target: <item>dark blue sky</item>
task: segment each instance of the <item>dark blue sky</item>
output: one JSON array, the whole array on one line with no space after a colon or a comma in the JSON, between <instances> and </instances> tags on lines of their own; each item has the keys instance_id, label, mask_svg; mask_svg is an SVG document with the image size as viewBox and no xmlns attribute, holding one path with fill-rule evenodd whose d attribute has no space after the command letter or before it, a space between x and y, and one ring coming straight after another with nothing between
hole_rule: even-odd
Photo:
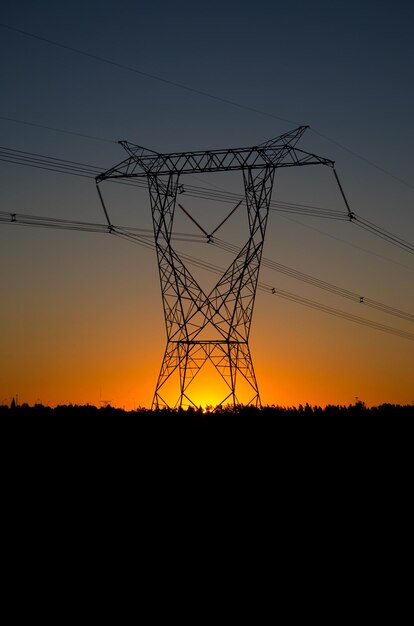
<instances>
[{"instance_id":1,"label":"dark blue sky","mask_svg":"<svg viewBox=\"0 0 414 626\"><path fill-rule=\"evenodd\" d=\"M377 135L392 143L394 133L400 138L409 134L413 95L412 3L408 2L208 2L127 2L118 5L113 2L97 2L61 4L49 2L15 2L2 12L2 21L10 25L140 70L311 126L359 149L366 145L366 152L381 150L382 143L374 141ZM157 148L168 149L173 125L184 147L196 147L218 137L228 143L240 137L249 143L285 129L285 124L235 109L166 85L2 29L1 33L5 114L35 117L34 121L42 120L112 138L133 134L158 144L158 135L168 133ZM178 146L174 134L171 149ZM388 162L386 142L383 159ZM159 131L154 133L154 118Z\"/></svg>"}]
</instances>

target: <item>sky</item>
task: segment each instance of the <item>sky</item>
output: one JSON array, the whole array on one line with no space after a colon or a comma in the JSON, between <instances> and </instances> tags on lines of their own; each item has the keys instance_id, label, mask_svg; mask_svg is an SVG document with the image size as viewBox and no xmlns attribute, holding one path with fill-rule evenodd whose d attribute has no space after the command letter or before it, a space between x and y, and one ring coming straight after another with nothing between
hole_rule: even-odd
<instances>
[{"instance_id":1,"label":"sky","mask_svg":"<svg viewBox=\"0 0 414 626\"><path fill-rule=\"evenodd\" d=\"M412 117L414 106L413 4L408 1L279 1L141 2L16 2L3 7L0 29L1 72L0 145L6 148L89 164L105 171L126 157L118 141L125 139L159 152L169 152L253 146L304 124L309 125L299 145L305 150L333 160L352 212L407 241L414 242L414 133ZM150 406L166 342L157 264L155 252L108 234L35 228L0 222L0 335L0 403L10 403L12 396L30 404L110 404L128 409ZM263 405L350 404L358 399L370 406L386 403L413 403L413 340L344 319L278 296L280 290L412 335L413 322L338 296L263 266L259 280L275 288L276 294L258 290L253 318L250 346ZM271 210L263 257L403 312L414 313L413 255L350 222ZM0 161L0 211L101 223L105 220L93 180ZM326 207L347 213L330 168L310 167L276 171L272 201ZM150 230L151 216L147 190L107 183L102 187L112 223ZM210 228L229 212L231 205L185 197L185 207ZM242 193L242 177L222 175L190 178L187 184ZM177 242L177 249L225 266L232 258L201 244ZM222 230L222 239L242 241L241 217ZM214 385L208 381L198 391L200 404L214 404ZM177 217L177 230L200 234L183 214ZM200 274L200 280L211 281L214 277Z\"/></svg>"}]
</instances>

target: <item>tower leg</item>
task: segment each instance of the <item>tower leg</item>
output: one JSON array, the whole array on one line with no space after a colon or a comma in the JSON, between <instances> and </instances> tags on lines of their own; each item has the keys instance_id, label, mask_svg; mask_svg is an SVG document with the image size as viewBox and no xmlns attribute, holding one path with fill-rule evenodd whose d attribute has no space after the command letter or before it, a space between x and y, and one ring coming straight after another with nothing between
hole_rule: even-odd
<instances>
[{"instance_id":1,"label":"tower leg","mask_svg":"<svg viewBox=\"0 0 414 626\"><path fill-rule=\"evenodd\" d=\"M206 294L199 285L172 246L171 240L178 182L178 176L172 174L167 178L155 175L148 177L167 336L167 344L153 399L153 408L177 408L198 407L200 403L200 394L195 393L195 379L199 378L200 370L210 362L219 379L216 391L219 387L220 399L214 401L216 407L225 405L234 408L241 405L260 406L260 397L248 343L274 175L274 169L266 167L253 174L252 170L243 171L249 232L247 241L210 293Z\"/></svg>"},{"instance_id":2,"label":"tower leg","mask_svg":"<svg viewBox=\"0 0 414 626\"><path fill-rule=\"evenodd\" d=\"M249 347L247 343L233 342L169 342L165 352L158 379L151 409L171 408L172 409L193 407L197 408L204 403L212 404L214 409L227 406L234 410L241 405L260 407L260 396ZM194 395L194 382L202 369L207 363L211 363L216 374L215 378L207 381L208 389L205 393L205 397L200 397L199 393ZM208 395L214 393L216 398L213 404L209 401Z\"/></svg>"}]
</instances>

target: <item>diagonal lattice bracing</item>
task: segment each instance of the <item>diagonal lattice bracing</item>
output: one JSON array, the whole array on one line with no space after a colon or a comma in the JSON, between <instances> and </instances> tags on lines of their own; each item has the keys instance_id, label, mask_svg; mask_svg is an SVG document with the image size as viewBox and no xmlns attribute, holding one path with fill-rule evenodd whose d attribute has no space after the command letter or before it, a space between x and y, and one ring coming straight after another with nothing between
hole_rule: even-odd
<instances>
[{"instance_id":1,"label":"diagonal lattice bracing","mask_svg":"<svg viewBox=\"0 0 414 626\"><path fill-rule=\"evenodd\" d=\"M159 154L128 142L121 142L129 157L97 178L97 183L110 178L146 177L148 183L165 321L167 344L157 382L153 400L153 408L197 406L199 401L195 390L206 369L213 370L217 378L216 386L219 391L215 401L215 406L228 405L235 407L241 404L261 405L259 391L248 344L274 178L276 168L320 164L333 167L333 162L296 148L297 143L307 128L303 126L255 147L198 152ZM181 176L185 174L227 171L242 171L248 229L244 245L211 290L207 292L200 286L172 244L175 209ZM195 222L191 215L180 205L181 209ZM225 217L214 232L225 222ZM211 371L208 385L211 389Z\"/></svg>"},{"instance_id":2,"label":"diagonal lattice bracing","mask_svg":"<svg viewBox=\"0 0 414 626\"><path fill-rule=\"evenodd\" d=\"M246 243L211 291L207 295L193 277L171 245L172 224L179 176L173 174L160 185L160 176L149 176L149 184L167 335L168 345L159 376L153 402L154 407L164 406L165 402L163 391L173 376L179 381L179 392L173 406L197 405L191 394L191 385L207 362L212 363L225 385L224 395L217 403L236 405L243 403L260 404L259 392L248 345L251 322L274 174L274 168L267 166L262 170L244 172L244 181L249 231ZM238 394L239 380L247 384L247 397L241 399Z\"/></svg>"}]
</instances>

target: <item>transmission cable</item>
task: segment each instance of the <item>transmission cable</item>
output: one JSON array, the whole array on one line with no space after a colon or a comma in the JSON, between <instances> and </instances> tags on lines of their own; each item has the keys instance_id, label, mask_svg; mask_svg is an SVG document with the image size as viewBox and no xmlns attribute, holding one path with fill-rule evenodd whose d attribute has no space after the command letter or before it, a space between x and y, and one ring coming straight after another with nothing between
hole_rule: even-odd
<instances>
[{"instance_id":1,"label":"transmission cable","mask_svg":"<svg viewBox=\"0 0 414 626\"><path fill-rule=\"evenodd\" d=\"M314 287L324 290L333 294L376 309L380 311L409 321L414 322L414 315L412 314L390 306L345 289L312 276L290 267L262 257L262 265L265 267L306 283ZM240 248L234 245L216 238L211 242L221 249L236 255L240 252Z\"/></svg>"},{"instance_id":2,"label":"transmission cable","mask_svg":"<svg viewBox=\"0 0 414 626\"><path fill-rule=\"evenodd\" d=\"M354 214L352 220L354 222L362 229L373 234L387 242L390 243L411 254L414 254L414 245L403 239L379 227L365 219L359 216Z\"/></svg>"},{"instance_id":3,"label":"transmission cable","mask_svg":"<svg viewBox=\"0 0 414 626\"><path fill-rule=\"evenodd\" d=\"M284 122L299 126L304 124L238 102L174 81L138 69L74 47L56 41L9 25L4 23L0 23L0 27L19 34L48 44L92 59L157 81L172 86L182 89L186 91L248 111ZM414 185L403 179L393 174L335 140L315 129L309 125L310 130L322 138L330 142L399 182L414 190Z\"/></svg>"},{"instance_id":4,"label":"transmission cable","mask_svg":"<svg viewBox=\"0 0 414 626\"><path fill-rule=\"evenodd\" d=\"M92 59L160 82L194 93L213 100L222 102L229 105L252 112L263 115L291 124L301 125L298 122L268 113L247 105L241 104L235 101L218 96L202 90L197 89L181 83L160 77L151 73L143 71L131 66L111 60L101 56L67 45L61 43L42 36L36 35L27 31L13 27L0 22L1 27L48 44Z\"/></svg>"},{"instance_id":5,"label":"transmission cable","mask_svg":"<svg viewBox=\"0 0 414 626\"><path fill-rule=\"evenodd\" d=\"M414 268L404 264L400 262L380 254L367 249L361 246L357 245L339 237L326 232L308 224L306 224L291 217L286 216L282 216L284 219L292 222L310 230L312 230L324 236L347 245L356 249L364 252L393 264L398 265L403 268L414 272Z\"/></svg>"},{"instance_id":6,"label":"transmission cable","mask_svg":"<svg viewBox=\"0 0 414 626\"><path fill-rule=\"evenodd\" d=\"M13 164L49 170L59 173L91 178L96 178L105 168L88 164L10 148L0 146L0 161L8 162ZM349 217L342 211L310 205L277 201L271 201L270 205L272 211L292 213L314 217L331 218L339 220L345 220ZM218 192L202 187L187 185L180 185L179 193L191 197L232 204L245 199L243 195L225 191ZM122 179L110 179L110 182L126 185L131 185L147 189L147 183L144 179L136 178Z\"/></svg>"},{"instance_id":7,"label":"transmission cable","mask_svg":"<svg viewBox=\"0 0 414 626\"><path fill-rule=\"evenodd\" d=\"M91 139L103 142L116 144L116 141L96 136L74 131L59 128L37 123L27 121L6 116L0 115L0 120L9 121L15 123L34 127L53 131L65 134L72 135L88 139Z\"/></svg>"},{"instance_id":8,"label":"transmission cable","mask_svg":"<svg viewBox=\"0 0 414 626\"><path fill-rule=\"evenodd\" d=\"M0 146L0 161L8 162L17 165L23 165L40 169L87 178L94 178L106 168L51 157ZM337 211L312 205L292 203L272 200L270 204L270 210L280 213L288 213L313 217L320 217L325 219L348 220L349 216L345 215L342 211ZM239 194L225 191L213 191L204 187L198 187L186 184L181 186L180 193L185 193L190 197L212 200L216 202L232 203L244 197ZM378 232L378 228L364 220L353 212L351 221L363 229L410 253L413 246L397 238L386 231ZM296 222L306 227L321 233L327 237L333 238L378 257L411 270L412 268L399 262L328 234L309 225ZM123 185L131 185L147 190L146 182L138 178L132 179L111 179L112 183ZM292 218L284 217L294 222Z\"/></svg>"},{"instance_id":9,"label":"transmission cable","mask_svg":"<svg viewBox=\"0 0 414 626\"><path fill-rule=\"evenodd\" d=\"M67 220L52 218L38 218L34 216L14 213L0 212L0 222L7 222L26 226L52 228L111 234L122 239L132 242L150 250L154 251L156 246L148 229L134 229L140 232L133 232L128 228L113 226L110 231L107 225L87 222L77 222L73 220ZM410 340L414 340L414 334L381 324L328 306L267 284L259 281L258 289L263 292L281 297L344 319ZM187 254L179 252L180 257L187 262L204 270L221 275L225 271L220 267ZM373 308L396 315L398 310L365 298L367 303L373 303ZM399 317L411 321L414 316L400 312ZM302 276L310 279L314 278L303 274ZM285 268L289 271L293 268ZM331 286L336 289L341 289Z\"/></svg>"},{"instance_id":10,"label":"transmission cable","mask_svg":"<svg viewBox=\"0 0 414 626\"><path fill-rule=\"evenodd\" d=\"M5 223L25 226L88 232L105 233L114 231L126 237L137 237L141 242L145 240L153 242L153 230L128 226L116 226L90 222L40 216L28 214L0 211L0 223ZM331 293L400 318L409 321L414 321L414 315L369 298L327 282L272 260L262 257L262 266ZM202 235L178 231L171 236L174 241L193 243L205 243L206 238ZM213 236L209 242L221 250L237 255L240 251L239 247Z\"/></svg>"},{"instance_id":11,"label":"transmission cable","mask_svg":"<svg viewBox=\"0 0 414 626\"><path fill-rule=\"evenodd\" d=\"M262 282L258 282L257 289L263 292L283 298L343 319L390 334L409 340L414 341L414 334L361 317L323 304L315 301L275 287ZM186 261L190 264L216 274L223 275L224 269L216 265L203 261L184 253L178 252L180 258ZM140 243L133 234L128 234L125 230L122 234L124 238L129 240L134 243ZM156 244L153 244L154 249Z\"/></svg>"},{"instance_id":12,"label":"transmission cable","mask_svg":"<svg viewBox=\"0 0 414 626\"><path fill-rule=\"evenodd\" d=\"M115 228L119 231L124 231L135 236L152 240L154 236L153 229L147 229L128 226L129 227L118 226L109 228L109 225L105 224L41 216L19 213L0 211L0 223L7 224L13 224L22 226L39 227L67 230L75 230L87 232L107 233L112 231ZM193 243L205 242L205 238L200 235L184 232L175 232L171 238L175 241L179 241Z\"/></svg>"},{"instance_id":13,"label":"transmission cable","mask_svg":"<svg viewBox=\"0 0 414 626\"><path fill-rule=\"evenodd\" d=\"M336 172L334 172L348 210L348 216L343 212L310 205L302 205L284 202L271 201L270 206L271 210L300 214L310 216L336 219L341 220L349 219L363 229L397 247L411 254L414 254L414 245L362 218L350 209L338 180ZM69 160L4 147L0 147L0 161L32 167L89 178L94 178L105 169L104 168ZM201 187L201 196L198 195L198 187L188 186L190 193L197 197L207 198L213 201L219 197L229 202L243 198L238 194L233 194L226 192L220 196L218 192L213 192ZM126 185L132 185L147 189L147 185L144 179L135 178L131 179L109 179L113 182ZM187 188L183 186L185 194Z\"/></svg>"}]
</instances>

